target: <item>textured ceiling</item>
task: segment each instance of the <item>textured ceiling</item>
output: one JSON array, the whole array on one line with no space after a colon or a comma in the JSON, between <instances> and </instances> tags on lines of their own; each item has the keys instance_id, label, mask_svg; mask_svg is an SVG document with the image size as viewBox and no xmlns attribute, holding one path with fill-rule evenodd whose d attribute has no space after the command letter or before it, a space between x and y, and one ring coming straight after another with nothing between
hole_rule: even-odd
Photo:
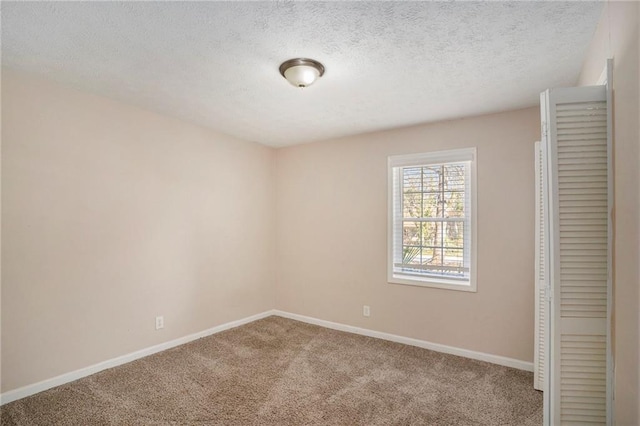
<instances>
[{"instance_id":1,"label":"textured ceiling","mask_svg":"<svg viewBox=\"0 0 640 426\"><path fill-rule=\"evenodd\" d=\"M536 105L539 93L547 87L574 85L604 4L595 2L172 2L2 2L2 65L43 75L70 85L204 125L230 135L273 146L282 146L401 126ZM310 88L296 90L279 75L278 66L286 59L301 56L317 59L326 66L326 74Z\"/></svg>"}]
</instances>

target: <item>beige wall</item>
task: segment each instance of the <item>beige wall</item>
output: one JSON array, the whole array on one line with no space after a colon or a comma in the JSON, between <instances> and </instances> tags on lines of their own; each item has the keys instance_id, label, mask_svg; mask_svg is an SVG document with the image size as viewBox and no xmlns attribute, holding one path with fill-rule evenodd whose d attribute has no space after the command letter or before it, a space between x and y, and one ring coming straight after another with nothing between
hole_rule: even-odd
<instances>
[{"instance_id":1,"label":"beige wall","mask_svg":"<svg viewBox=\"0 0 640 426\"><path fill-rule=\"evenodd\" d=\"M3 72L2 81L2 391L7 391L143 348L273 308L274 302L274 151L260 145L239 141L212 131L106 99L67 89L38 79ZM154 316L165 316L165 330L154 331Z\"/></svg>"},{"instance_id":2,"label":"beige wall","mask_svg":"<svg viewBox=\"0 0 640 426\"><path fill-rule=\"evenodd\" d=\"M2 82L2 243L2 392L7 391L274 307L293 312L440 343L530 361L533 353L533 141L538 138L539 118L537 108L385 132L279 150L240 141L180 121L13 72L4 72ZM386 159L388 155L477 145L478 149L479 241L478 294L386 284ZM165 330L154 331L154 316L165 315ZM360 315L363 303L372 306L372 317L366 320ZM504 193L520 194L517 202L505 204ZM279 271L279 287L275 282L276 267Z\"/></svg>"},{"instance_id":3,"label":"beige wall","mask_svg":"<svg viewBox=\"0 0 640 426\"><path fill-rule=\"evenodd\" d=\"M277 191L278 255L277 308L294 313L467 349L529 361L533 360L534 326L534 141L539 139L540 118L538 108L522 110L394 130L281 149L277 153ZM389 155L425 152L474 146L478 147L478 293L387 284L387 159ZM362 317L362 307L366 304L371 306L371 318Z\"/></svg>"},{"instance_id":4,"label":"beige wall","mask_svg":"<svg viewBox=\"0 0 640 426\"><path fill-rule=\"evenodd\" d=\"M638 267L640 256L639 244L640 222L640 177L638 170L640 162L639 101L639 37L638 33L639 5L634 2L607 2L602 18L589 50L579 81L581 85L595 84L604 67L606 58L614 57L614 149L615 215L614 309L615 404L616 423L620 425L636 425L640 423L640 378L638 368L640 357L639 345L640 327L640 277Z\"/></svg>"}]
</instances>

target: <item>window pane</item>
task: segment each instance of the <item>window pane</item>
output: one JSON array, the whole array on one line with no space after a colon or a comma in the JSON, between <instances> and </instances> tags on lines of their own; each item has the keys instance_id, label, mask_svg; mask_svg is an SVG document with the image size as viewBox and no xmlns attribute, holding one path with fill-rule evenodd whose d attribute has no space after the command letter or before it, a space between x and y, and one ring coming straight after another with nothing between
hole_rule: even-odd
<instances>
[{"instance_id":1,"label":"window pane","mask_svg":"<svg viewBox=\"0 0 640 426\"><path fill-rule=\"evenodd\" d=\"M403 258L402 263L406 265L408 264L413 265L417 265L421 264L421 251L422 251L421 247L411 246L403 246Z\"/></svg>"},{"instance_id":2,"label":"window pane","mask_svg":"<svg viewBox=\"0 0 640 426\"><path fill-rule=\"evenodd\" d=\"M403 189L405 193L410 192L421 192L421 168L417 167L418 168L403 168Z\"/></svg>"},{"instance_id":3,"label":"window pane","mask_svg":"<svg viewBox=\"0 0 640 426\"><path fill-rule=\"evenodd\" d=\"M441 213L438 208L438 204L439 194L437 193L423 193L422 196L423 203L422 206L423 211L422 212L422 217L429 218L435 218L439 212Z\"/></svg>"},{"instance_id":4,"label":"window pane","mask_svg":"<svg viewBox=\"0 0 640 426\"><path fill-rule=\"evenodd\" d=\"M445 202L444 204L445 206L444 217L458 217L462 218L465 214L464 209L464 192L445 192L444 195Z\"/></svg>"},{"instance_id":5,"label":"window pane","mask_svg":"<svg viewBox=\"0 0 640 426\"><path fill-rule=\"evenodd\" d=\"M438 266L442 265L442 249L439 247L430 247L424 249L427 255L423 256L423 264L431 266ZM430 271L435 272L439 272L438 268L434 268Z\"/></svg>"},{"instance_id":6,"label":"window pane","mask_svg":"<svg viewBox=\"0 0 640 426\"><path fill-rule=\"evenodd\" d=\"M444 172L446 177L445 182L445 191L456 191L463 192L465 184L465 164L450 164L444 166Z\"/></svg>"},{"instance_id":7,"label":"window pane","mask_svg":"<svg viewBox=\"0 0 640 426\"><path fill-rule=\"evenodd\" d=\"M405 193L403 197L403 214L405 218L414 218L421 217L421 208L422 198L421 193Z\"/></svg>"},{"instance_id":8,"label":"window pane","mask_svg":"<svg viewBox=\"0 0 640 426\"><path fill-rule=\"evenodd\" d=\"M420 223L416 222L403 222L403 246L420 246Z\"/></svg>"},{"instance_id":9,"label":"window pane","mask_svg":"<svg viewBox=\"0 0 640 426\"><path fill-rule=\"evenodd\" d=\"M421 245L426 246L441 246L440 237L442 224L439 222L422 222L421 225L422 230L421 241Z\"/></svg>"},{"instance_id":10,"label":"window pane","mask_svg":"<svg viewBox=\"0 0 640 426\"><path fill-rule=\"evenodd\" d=\"M440 257L441 249L433 247L426 247L422 249L422 259L424 265L440 265ZM429 268L424 271L429 271Z\"/></svg>"},{"instance_id":11,"label":"window pane","mask_svg":"<svg viewBox=\"0 0 640 426\"><path fill-rule=\"evenodd\" d=\"M464 244L464 222L446 222L445 225L444 245L448 248L463 248Z\"/></svg>"},{"instance_id":12,"label":"window pane","mask_svg":"<svg viewBox=\"0 0 640 426\"><path fill-rule=\"evenodd\" d=\"M441 191L440 184L440 176L442 172L442 166L431 166L427 167L423 167L423 192L436 192Z\"/></svg>"}]
</instances>

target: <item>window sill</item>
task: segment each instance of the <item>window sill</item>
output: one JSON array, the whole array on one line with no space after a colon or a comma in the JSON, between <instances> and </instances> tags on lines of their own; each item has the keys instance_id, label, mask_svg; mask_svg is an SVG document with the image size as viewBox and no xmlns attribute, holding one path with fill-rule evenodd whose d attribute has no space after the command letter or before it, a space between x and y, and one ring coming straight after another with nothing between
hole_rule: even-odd
<instances>
[{"instance_id":1,"label":"window sill","mask_svg":"<svg viewBox=\"0 0 640 426\"><path fill-rule=\"evenodd\" d=\"M411 285L411 286L426 287L458 291L473 292L478 292L475 283L433 278L431 277L418 278L399 274L394 274L388 278L388 282L392 284Z\"/></svg>"}]
</instances>

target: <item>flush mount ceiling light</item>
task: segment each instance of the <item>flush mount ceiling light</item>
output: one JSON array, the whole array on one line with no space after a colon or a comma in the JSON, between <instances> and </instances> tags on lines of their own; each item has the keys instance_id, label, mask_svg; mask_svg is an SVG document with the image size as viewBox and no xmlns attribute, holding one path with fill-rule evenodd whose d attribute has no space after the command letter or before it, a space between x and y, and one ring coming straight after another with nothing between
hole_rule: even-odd
<instances>
[{"instance_id":1,"label":"flush mount ceiling light","mask_svg":"<svg viewBox=\"0 0 640 426\"><path fill-rule=\"evenodd\" d=\"M281 64L279 69L282 76L294 86L302 88L309 86L315 82L320 77L324 74L324 66L319 62L312 59L302 58L296 58L285 61Z\"/></svg>"}]
</instances>

